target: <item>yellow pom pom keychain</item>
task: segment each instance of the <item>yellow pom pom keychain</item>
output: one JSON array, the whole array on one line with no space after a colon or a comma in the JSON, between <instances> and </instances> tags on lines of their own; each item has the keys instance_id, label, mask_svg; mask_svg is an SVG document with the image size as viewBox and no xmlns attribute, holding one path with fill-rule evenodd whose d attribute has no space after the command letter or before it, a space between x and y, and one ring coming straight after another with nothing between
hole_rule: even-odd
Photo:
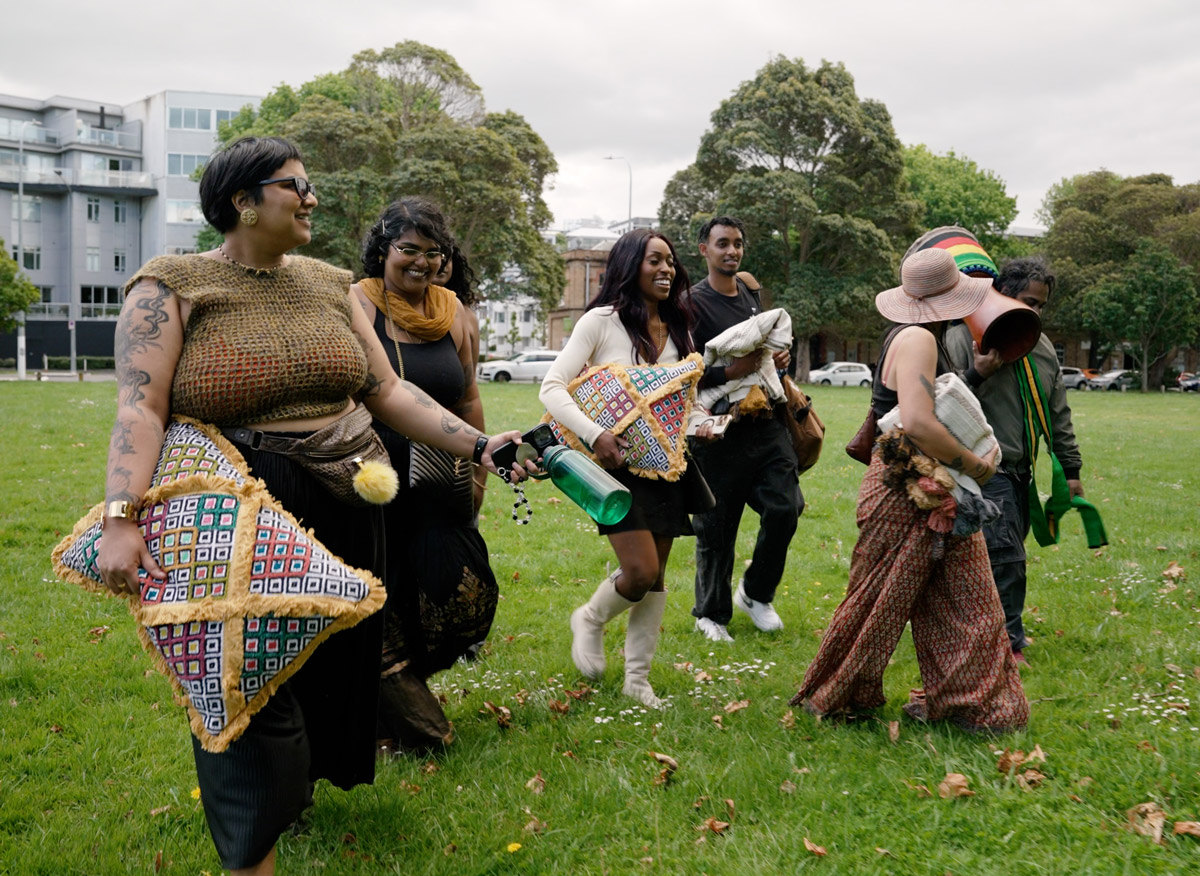
<instances>
[{"instance_id":1,"label":"yellow pom pom keychain","mask_svg":"<svg viewBox=\"0 0 1200 876\"><path fill-rule=\"evenodd\" d=\"M358 457L353 460L359 469L353 477L353 490L365 501L375 504L386 504L395 498L399 488L399 479L395 470L386 463L374 460L368 460Z\"/></svg>"}]
</instances>

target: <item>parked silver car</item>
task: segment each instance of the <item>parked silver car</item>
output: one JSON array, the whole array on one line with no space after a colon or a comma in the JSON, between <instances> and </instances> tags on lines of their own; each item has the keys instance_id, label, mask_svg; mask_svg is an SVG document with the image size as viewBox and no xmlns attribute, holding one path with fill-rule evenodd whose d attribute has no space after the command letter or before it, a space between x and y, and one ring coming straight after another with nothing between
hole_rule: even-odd
<instances>
[{"instance_id":1,"label":"parked silver car","mask_svg":"<svg viewBox=\"0 0 1200 876\"><path fill-rule=\"evenodd\" d=\"M1067 389L1087 389L1088 377L1082 369L1064 366L1060 369L1064 386Z\"/></svg>"},{"instance_id":2,"label":"parked silver car","mask_svg":"<svg viewBox=\"0 0 1200 876\"><path fill-rule=\"evenodd\" d=\"M1123 369L1114 369L1106 372L1088 381L1088 388L1092 390L1102 390L1115 391L1133 386L1139 378L1137 372Z\"/></svg>"},{"instance_id":3,"label":"parked silver car","mask_svg":"<svg viewBox=\"0 0 1200 876\"><path fill-rule=\"evenodd\" d=\"M521 381L541 382L558 356L558 352L549 350L532 350L521 353L510 360L497 360L479 363L477 374L478 379L498 382Z\"/></svg>"},{"instance_id":4,"label":"parked silver car","mask_svg":"<svg viewBox=\"0 0 1200 876\"><path fill-rule=\"evenodd\" d=\"M809 371L809 383L824 385L855 386L869 387L872 382L872 374L868 366L862 363L846 362L830 362L818 369Z\"/></svg>"}]
</instances>

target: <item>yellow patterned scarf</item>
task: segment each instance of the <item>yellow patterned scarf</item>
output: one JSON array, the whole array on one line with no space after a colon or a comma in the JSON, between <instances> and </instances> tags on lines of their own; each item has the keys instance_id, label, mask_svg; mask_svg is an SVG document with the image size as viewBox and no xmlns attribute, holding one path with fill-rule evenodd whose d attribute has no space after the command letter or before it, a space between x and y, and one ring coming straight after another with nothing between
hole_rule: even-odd
<instances>
[{"instance_id":1,"label":"yellow patterned scarf","mask_svg":"<svg viewBox=\"0 0 1200 876\"><path fill-rule=\"evenodd\" d=\"M443 287L431 285L427 289L425 301L426 315L422 315L400 295L386 291L382 278L364 278L357 283L377 309L391 316L395 323L411 335L425 341L435 341L447 334L453 322L457 307L457 299L453 292Z\"/></svg>"}]
</instances>

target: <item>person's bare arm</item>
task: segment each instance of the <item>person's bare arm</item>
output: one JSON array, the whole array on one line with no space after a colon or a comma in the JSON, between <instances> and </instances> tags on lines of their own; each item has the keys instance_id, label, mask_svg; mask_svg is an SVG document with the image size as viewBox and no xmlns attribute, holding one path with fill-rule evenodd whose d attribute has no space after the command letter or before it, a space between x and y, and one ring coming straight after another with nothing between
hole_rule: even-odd
<instances>
[{"instance_id":1,"label":"person's bare arm","mask_svg":"<svg viewBox=\"0 0 1200 876\"><path fill-rule=\"evenodd\" d=\"M936 417L934 411L937 350L935 339L927 330L908 327L895 336L886 356L885 384L896 390L900 408L900 419L908 436L922 452L938 460L948 467L961 471L982 484L995 474L994 451L986 457L979 457L961 444Z\"/></svg>"},{"instance_id":2,"label":"person's bare arm","mask_svg":"<svg viewBox=\"0 0 1200 876\"><path fill-rule=\"evenodd\" d=\"M114 342L118 398L117 413L110 440L106 478L106 503L114 501L138 502L149 487L161 447L169 411L171 384L182 347L183 331L178 300L165 284L151 277L141 280L128 294L116 327ZM144 568L156 578L166 577L150 554L135 521L116 518L107 521L98 549L98 564L104 584L113 592L137 592L138 568Z\"/></svg>"}]
</instances>

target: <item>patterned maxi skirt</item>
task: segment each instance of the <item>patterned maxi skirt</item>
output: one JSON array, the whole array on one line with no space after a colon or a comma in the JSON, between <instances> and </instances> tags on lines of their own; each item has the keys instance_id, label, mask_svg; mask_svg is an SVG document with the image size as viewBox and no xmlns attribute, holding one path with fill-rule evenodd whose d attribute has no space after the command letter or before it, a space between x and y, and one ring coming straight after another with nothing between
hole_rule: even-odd
<instances>
[{"instance_id":1,"label":"patterned maxi skirt","mask_svg":"<svg viewBox=\"0 0 1200 876\"><path fill-rule=\"evenodd\" d=\"M1025 726L1029 710L1005 630L1003 613L991 573L983 537L979 532L967 537L945 536L944 557L934 560L934 532L927 527L928 512L920 511L908 497L890 489L881 482L885 468L877 451L861 484L857 507L858 540L853 553L847 594L828 625L819 649L792 704L806 702L809 710L823 715L874 708L885 704L882 675L906 625L910 622L925 695L927 720L949 719L967 729L1001 732Z\"/></svg>"}]
</instances>

